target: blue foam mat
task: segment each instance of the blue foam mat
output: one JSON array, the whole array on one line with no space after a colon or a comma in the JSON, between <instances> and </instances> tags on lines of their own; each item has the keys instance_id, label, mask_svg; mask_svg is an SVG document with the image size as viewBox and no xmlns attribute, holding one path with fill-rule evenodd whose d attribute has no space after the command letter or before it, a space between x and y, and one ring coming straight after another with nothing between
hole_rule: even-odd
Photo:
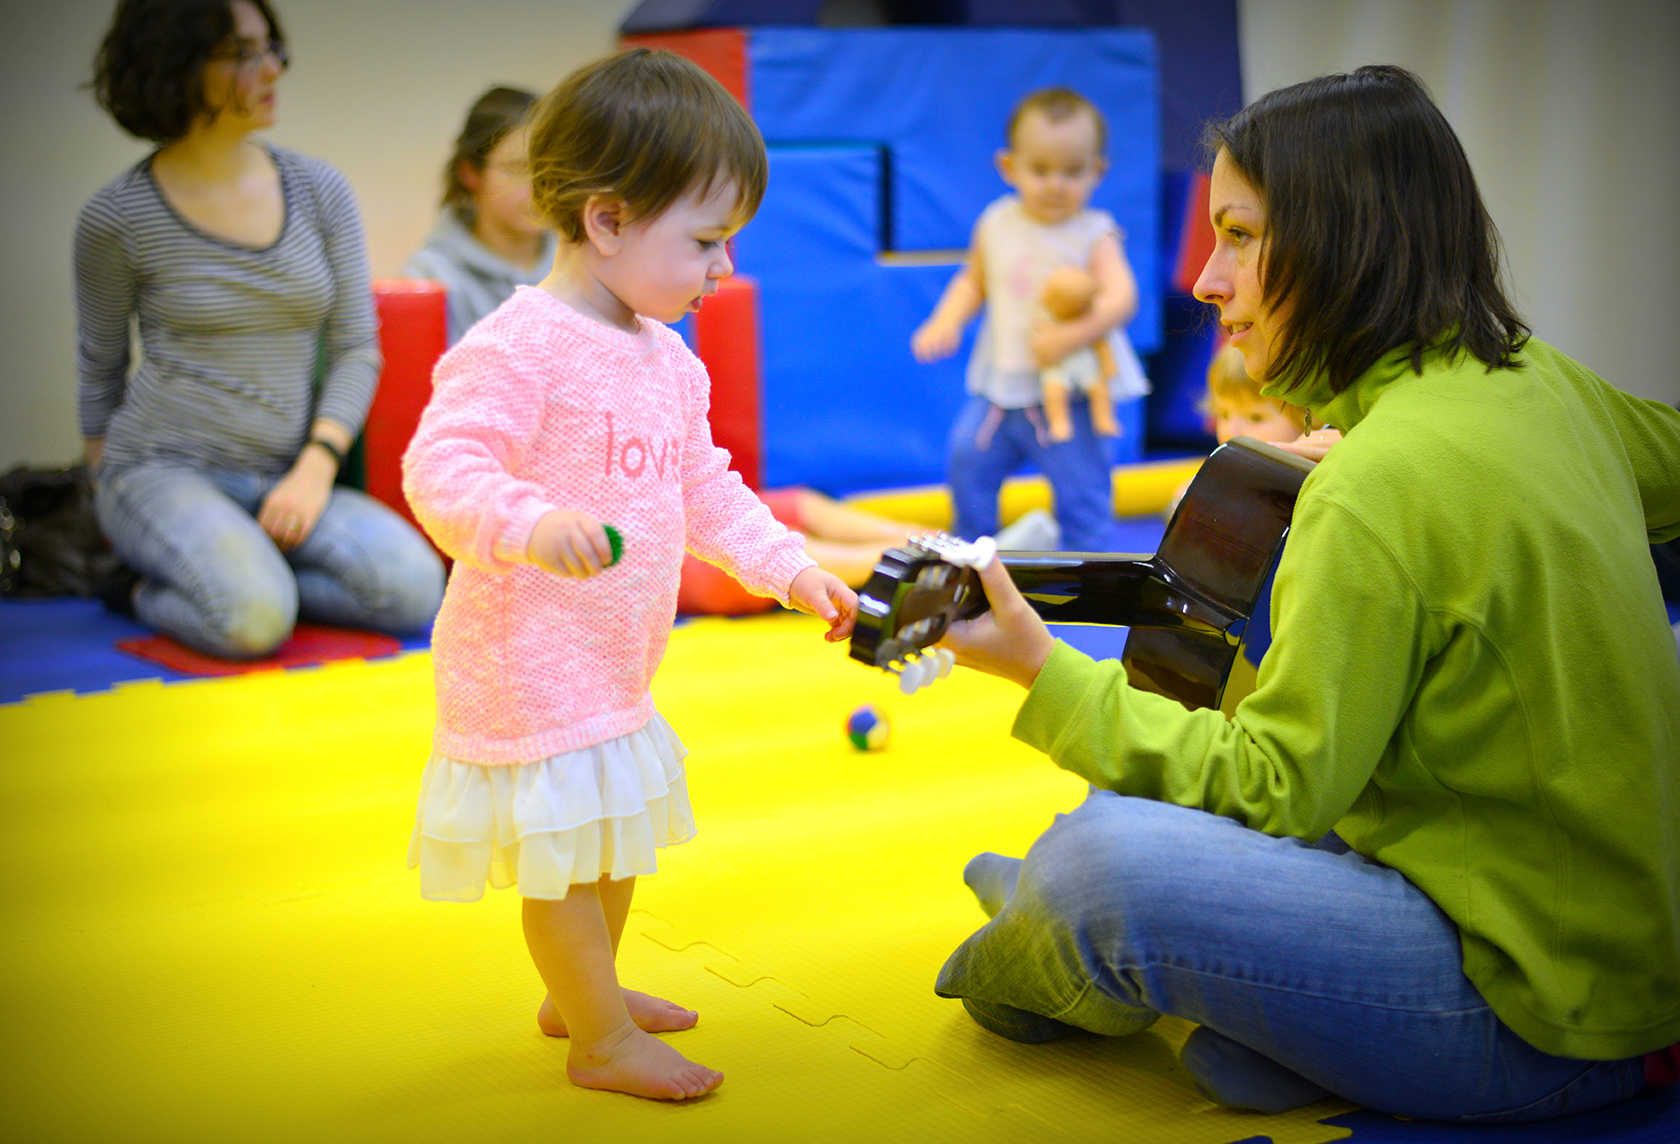
<instances>
[{"instance_id":1,"label":"blue foam mat","mask_svg":"<svg viewBox=\"0 0 1680 1144\"><path fill-rule=\"evenodd\" d=\"M175 671L117 650L116 641L155 633L134 620L112 613L97 601L66 596L40 599L0 599L0 704L17 702L32 694L56 691L90 692L105 690L118 683L145 680L178 681L202 679L206 677ZM425 637L400 641L405 651L430 646Z\"/></svg>"}]
</instances>

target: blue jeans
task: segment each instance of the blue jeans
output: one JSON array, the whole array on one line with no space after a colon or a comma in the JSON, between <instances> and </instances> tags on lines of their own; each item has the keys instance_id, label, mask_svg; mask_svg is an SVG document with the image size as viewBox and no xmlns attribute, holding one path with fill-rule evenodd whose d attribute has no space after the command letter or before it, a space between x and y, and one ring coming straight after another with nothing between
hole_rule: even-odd
<instances>
[{"instance_id":1,"label":"blue jeans","mask_svg":"<svg viewBox=\"0 0 1680 1144\"><path fill-rule=\"evenodd\" d=\"M1038 408L998 410L985 398L971 395L957 417L949 440L948 475L953 497L953 534L969 541L998 531L998 497L1004 481L1029 461L1045 475L1052 489L1055 515L1062 532L1062 549L1069 551L1110 552L1117 549L1110 453L1107 440L1092 432L1088 402L1079 398L1070 403L1070 417L1075 433L1069 441L1052 443L1043 437L1042 413Z\"/></svg>"},{"instance_id":2,"label":"blue jeans","mask_svg":"<svg viewBox=\"0 0 1680 1144\"><path fill-rule=\"evenodd\" d=\"M966 877L997 914L952 954L936 981L939 995L961 999L981 1026L1018 1041L1041 1042L1076 1028L1113 1036L1136 1032L1166 1013L1199 1024L1184 1045L1183 1064L1208 1096L1221 1103L1276 1112L1333 1094L1376 1110L1416 1118L1488 1122L1540 1120L1606 1105L1646 1090L1642 1059L1591 1061L1553 1057L1528 1045L1500 1022L1462 972L1458 931L1429 898L1396 871L1347 850L1333 835L1316 845L1273 837L1199 810L1099 791L1051 826L1021 861L985 855L971 863Z\"/></svg>"},{"instance_id":3,"label":"blue jeans","mask_svg":"<svg viewBox=\"0 0 1680 1144\"><path fill-rule=\"evenodd\" d=\"M257 522L254 514L279 477L158 465L140 465L98 472L95 501L100 526L121 559L142 577L133 599L138 620L196 650L231 659L263 658L285 641L298 618L401 635L424 633L436 615L445 585L442 563L425 539L404 519L384 505L355 490L337 486L314 529L300 545L283 553Z\"/></svg>"}]
</instances>

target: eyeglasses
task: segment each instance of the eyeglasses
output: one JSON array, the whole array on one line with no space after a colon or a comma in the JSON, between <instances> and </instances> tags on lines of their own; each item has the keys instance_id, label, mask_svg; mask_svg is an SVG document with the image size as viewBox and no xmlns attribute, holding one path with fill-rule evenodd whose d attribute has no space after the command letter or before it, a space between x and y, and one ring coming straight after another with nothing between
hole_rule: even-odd
<instances>
[{"instance_id":1,"label":"eyeglasses","mask_svg":"<svg viewBox=\"0 0 1680 1144\"><path fill-rule=\"evenodd\" d=\"M279 39L271 39L265 44L259 45L253 40L238 40L232 47L214 52L207 58L217 61L231 61L239 71L251 71L259 68L266 57L272 56L279 68L283 71L289 66L289 51L285 42Z\"/></svg>"}]
</instances>

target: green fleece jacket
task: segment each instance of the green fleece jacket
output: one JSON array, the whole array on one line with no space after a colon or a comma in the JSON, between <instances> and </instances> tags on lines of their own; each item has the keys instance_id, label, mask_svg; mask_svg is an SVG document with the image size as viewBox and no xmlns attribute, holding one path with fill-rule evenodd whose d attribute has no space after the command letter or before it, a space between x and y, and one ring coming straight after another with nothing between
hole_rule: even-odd
<instances>
[{"instance_id":1,"label":"green fleece jacket","mask_svg":"<svg viewBox=\"0 0 1680 1144\"><path fill-rule=\"evenodd\" d=\"M1420 376L1398 350L1333 398L1322 382L1291 395L1346 434L1304 483L1273 590L1273 643L1260 665L1257 686L1228 719L1128 687L1118 662L1097 663L1059 642L1019 712L1013 733L1097 786L1223 814L1275 835L1315 839L1333 828L1355 851L1403 872L1460 927L1465 972L1501 1019L1530 1044L1559 1056L1623 1059L1680 1042L1680 668L1647 544L1680 535L1680 411L1622 393L1552 348L1531 339L1517 368L1488 372L1478 360L1429 354Z\"/></svg>"}]
</instances>

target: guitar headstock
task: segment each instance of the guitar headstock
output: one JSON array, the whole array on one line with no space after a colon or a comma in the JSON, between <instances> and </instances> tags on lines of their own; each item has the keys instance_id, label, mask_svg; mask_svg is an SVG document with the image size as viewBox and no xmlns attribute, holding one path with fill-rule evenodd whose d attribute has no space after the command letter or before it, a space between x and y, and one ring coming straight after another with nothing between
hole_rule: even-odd
<instances>
[{"instance_id":1,"label":"guitar headstock","mask_svg":"<svg viewBox=\"0 0 1680 1144\"><path fill-rule=\"evenodd\" d=\"M996 558L996 544L988 537L971 543L943 534L930 534L884 552L867 584L859 592L859 612L850 644L850 657L898 675L902 692L909 694L949 674L955 658L948 650L932 648L954 622L977 615L988 607L977 571Z\"/></svg>"}]
</instances>

